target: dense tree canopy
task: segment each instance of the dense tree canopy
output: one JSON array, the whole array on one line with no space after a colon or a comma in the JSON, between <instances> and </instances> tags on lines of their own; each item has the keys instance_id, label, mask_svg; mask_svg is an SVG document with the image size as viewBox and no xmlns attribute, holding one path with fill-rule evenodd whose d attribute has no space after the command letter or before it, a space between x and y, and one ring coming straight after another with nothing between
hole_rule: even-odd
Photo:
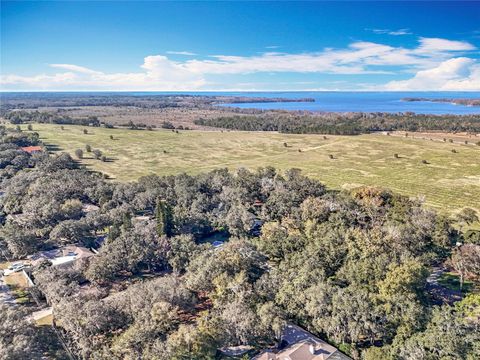
<instances>
[{"instance_id":1,"label":"dense tree canopy","mask_svg":"<svg viewBox=\"0 0 480 360\"><path fill-rule=\"evenodd\" d=\"M195 123L199 125L245 131L276 131L286 133L313 133L343 135L355 135L379 131L434 131L457 132L467 132L480 133L480 115L429 115L409 113L393 114L389 113L347 113L343 114L333 113L322 114L306 113L294 113L278 112L257 115L239 115L195 120Z\"/></svg>"},{"instance_id":2,"label":"dense tree canopy","mask_svg":"<svg viewBox=\"0 0 480 360\"><path fill-rule=\"evenodd\" d=\"M478 319L479 299L471 296L455 306L436 306L426 288L431 266L448 259L466 275L478 275L478 244L455 245L463 236L453 229L451 220L423 207L420 201L395 194L387 190L367 187L341 192L329 191L320 183L304 176L295 168L282 173L272 168L229 171L224 169L198 175L149 176L132 183L116 184L80 167L66 154L43 156L26 155L26 163L2 178L3 195L0 199L1 241L3 256L23 257L36 251L73 243L97 248L98 254L67 268L54 267L47 262L37 266L33 273L38 289L53 307L56 321L78 356L85 359L212 359L222 346L250 345L260 348L274 344L284 323L293 322L339 346L355 358L376 359L473 359L479 356ZM32 335L26 327L18 341L28 345ZM10 146L13 151L19 150L15 141L5 140L0 146ZM223 236L224 244L211 245L218 236ZM10 323L13 315L9 312L4 319Z\"/></svg>"}]
</instances>

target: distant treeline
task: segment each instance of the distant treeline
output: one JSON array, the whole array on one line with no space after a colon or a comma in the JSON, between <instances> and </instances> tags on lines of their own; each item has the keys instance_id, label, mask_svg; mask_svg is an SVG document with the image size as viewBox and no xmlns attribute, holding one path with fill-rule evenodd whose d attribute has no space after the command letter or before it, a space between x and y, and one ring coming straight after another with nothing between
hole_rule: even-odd
<instances>
[{"instance_id":1,"label":"distant treeline","mask_svg":"<svg viewBox=\"0 0 480 360\"><path fill-rule=\"evenodd\" d=\"M64 124L71 124L89 126L100 126L100 120L95 116L90 116L82 118L73 118L67 115L57 112L43 112L35 111L31 112L21 110L23 111L14 111L8 112L4 114L4 118L8 120L13 124L19 124L31 122L41 123Z\"/></svg>"},{"instance_id":2,"label":"distant treeline","mask_svg":"<svg viewBox=\"0 0 480 360\"><path fill-rule=\"evenodd\" d=\"M408 98L403 98L402 101L413 102L418 102L423 101L434 102L449 103L461 105L472 106L480 106L480 99L461 99L443 98L435 99L431 98L413 97L406 97Z\"/></svg>"},{"instance_id":3,"label":"distant treeline","mask_svg":"<svg viewBox=\"0 0 480 360\"><path fill-rule=\"evenodd\" d=\"M457 132L467 132L480 133L480 115L423 115L411 113L394 114L380 113L358 113L338 114L332 113L319 115L315 114L298 115L294 114L280 113L278 114L266 114L257 116L249 115L244 116L240 115L236 116L220 117L212 119L200 119L193 121L198 125L235 130L250 131L276 131L284 133L295 133L299 134L310 133L317 133L337 135L354 135L382 131L434 131Z\"/></svg>"},{"instance_id":4,"label":"distant treeline","mask_svg":"<svg viewBox=\"0 0 480 360\"><path fill-rule=\"evenodd\" d=\"M236 96L206 95L187 95L183 94L173 95L129 95L99 94L95 95L91 94L73 94L41 93L5 93L0 96L1 100L0 111L5 112L16 109L36 109L44 107L50 107L61 108L78 106L79 107L104 106L123 107L133 107L151 109L159 109L176 107L189 108L208 108L219 104L230 103L288 102L314 102L314 98L301 98L295 99L279 98Z\"/></svg>"}]
</instances>

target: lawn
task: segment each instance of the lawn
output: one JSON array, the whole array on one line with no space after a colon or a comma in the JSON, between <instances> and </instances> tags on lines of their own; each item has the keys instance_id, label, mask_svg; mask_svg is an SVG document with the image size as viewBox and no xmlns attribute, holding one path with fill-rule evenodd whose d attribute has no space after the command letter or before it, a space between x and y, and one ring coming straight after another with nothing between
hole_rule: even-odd
<instances>
[{"instance_id":1,"label":"lawn","mask_svg":"<svg viewBox=\"0 0 480 360\"><path fill-rule=\"evenodd\" d=\"M332 189L351 188L362 184L386 187L403 194L424 197L427 205L438 209L454 212L466 206L473 207L480 211L480 146L388 136L381 134L354 136L340 136L302 135L256 132L182 131L178 134L168 130L153 131L97 128L88 127L88 134L83 134L84 126L65 126L63 131L59 125L35 124L33 130L39 132L42 141L50 146L51 151L68 151L73 157L76 149L83 149L85 158L81 161L89 168L100 171L119 181L131 181L148 174L166 175L184 172L194 174L224 167L235 169L240 167L255 168L268 165L283 169L294 167L301 168L306 175L319 179ZM109 158L106 162L94 159L91 153L84 152L87 144L100 151Z\"/></svg>"},{"instance_id":2,"label":"lawn","mask_svg":"<svg viewBox=\"0 0 480 360\"><path fill-rule=\"evenodd\" d=\"M442 274L438 281L439 284L447 288L451 289L455 291L460 291L460 279L459 275L456 274L451 272L447 272ZM467 293L468 293L474 290L474 283L468 280L465 280L463 284L462 291L462 292Z\"/></svg>"},{"instance_id":3,"label":"lawn","mask_svg":"<svg viewBox=\"0 0 480 360\"><path fill-rule=\"evenodd\" d=\"M21 271L19 271L3 277L5 283L13 289L23 289L28 287L29 286L28 282L26 278Z\"/></svg>"}]
</instances>

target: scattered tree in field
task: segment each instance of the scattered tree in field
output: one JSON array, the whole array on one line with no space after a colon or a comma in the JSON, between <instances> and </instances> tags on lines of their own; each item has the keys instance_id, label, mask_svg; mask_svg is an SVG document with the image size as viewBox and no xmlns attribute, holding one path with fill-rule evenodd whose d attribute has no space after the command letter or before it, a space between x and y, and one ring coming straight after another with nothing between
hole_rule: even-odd
<instances>
[{"instance_id":1,"label":"scattered tree in field","mask_svg":"<svg viewBox=\"0 0 480 360\"><path fill-rule=\"evenodd\" d=\"M127 125L131 130L137 130L138 128L138 126L131 120L130 120Z\"/></svg>"},{"instance_id":2,"label":"scattered tree in field","mask_svg":"<svg viewBox=\"0 0 480 360\"><path fill-rule=\"evenodd\" d=\"M174 131L175 127L171 122L167 121L163 121L161 125L162 128L167 129L172 129L170 130Z\"/></svg>"},{"instance_id":3,"label":"scattered tree in field","mask_svg":"<svg viewBox=\"0 0 480 360\"><path fill-rule=\"evenodd\" d=\"M453 143L453 139L449 139L449 142L452 143Z\"/></svg>"},{"instance_id":4,"label":"scattered tree in field","mask_svg":"<svg viewBox=\"0 0 480 360\"><path fill-rule=\"evenodd\" d=\"M468 141L466 140L463 142L467 145L468 145Z\"/></svg>"},{"instance_id":5,"label":"scattered tree in field","mask_svg":"<svg viewBox=\"0 0 480 360\"><path fill-rule=\"evenodd\" d=\"M302 152L302 150L300 149L298 149L298 152Z\"/></svg>"},{"instance_id":6,"label":"scattered tree in field","mask_svg":"<svg viewBox=\"0 0 480 360\"><path fill-rule=\"evenodd\" d=\"M76 149L75 152L75 156L76 154L77 158L82 159L83 157L83 150L79 149Z\"/></svg>"},{"instance_id":7,"label":"scattered tree in field","mask_svg":"<svg viewBox=\"0 0 480 360\"><path fill-rule=\"evenodd\" d=\"M329 158L332 159L334 159L334 156L331 154L329 154Z\"/></svg>"},{"instance_id":8,"label":"scattered tree in field","mask_svg":"<svg viewBox=\"0 0 480 360\"><path fill-rule=\"evenodd\" d=\"M327 136L323 136L323 139L326 140L327 140Z\"/></svg>"},{"instance_id":9,"label":"scattered tree in field","mask_svg":"<svg viewBox=\"0 0 480 360\"><path fill-rule=\"evenodd\" d=\"M157 234L160 236L164 235L168 236L172 236L173 226L173 219L172 208L166 201L158 199L156 208L157 230Z\"/></svg>"},{"instance_id":10,"label":"scattered tree in field","mask_svg":"<svg viewBox=\"0 0 480 360\"><path fill-rule=\"evenodd\" d=\"M88 130L87 129L83 129L83 132L84 134L88 134Z\"/></svg>"},{"instance_id":11,"label":"scattered tree in field","mask_svg":"<svg viewBox=\"0 0 480 360\"><path fill-rule=\"evenodd\" d=\"M422 159L422 164L428 164L428 161L424 159L423 161Z\"/></svg>"},{"instance_id":12,"label":"scattered tree in field","mask_svg":"<svg viewBox=\"0 0 480 360\"><path fill-rule=\"evenodd\" d=\"M110 139L113 140L114 140L114 136L112 135L110 135Z\"/></svg>"},{"instance_id":13,"label":"scattered tree in field","mask_svg":"<svg viewBox=\"0 0 480 360\"><path fill-rule=\"evenodd\" d=\"M287 142L285 142L283 143L284 147L288 147L288 146Z\"/></svg>"},{"instance_id":14,"label":"scattered tree in field","mask_svg":"<svg viewBox=\"0 0 480 360\"><path fill-rule=\"evenodd\" d=\"M398 159L399 158L399 154L397 153L396 153L393 155L395 156L393 157Z\"/></svg>"},{"instance_id":15,"label":"scattered tree in field","mask_svg":"<svg viewBox=\"0 0 480 360\"><path fill-rule=\"evenodd\" d=\"M457 153L457 150L456 149L452 149L451 152L453 153Z\"/></svg>"},{"instance_id":16,"label":"scattered tree in field","mask_svg":"<svg viewBox=\"0 0 480 360\"><path fill-rule=\"evenodd\" d=\"M27 125L27 130L32 131L33 129L32 125L30 124Z\"/></svg>"},{"instance_id":17,"label":"scattered tree in field","mask_svg":"<svg viewBox=\"0 0 480 360\"><path fill-rule=\"evenodd\" d=\"M102 152L100 150L96 149L91 152L94 154L95 159L100 159L102 155Z\"/></svg>"},{"instance_id":18,"label":"scattered tree in field","mask_svg":"<svg viewBox=\"0 0 480 360\"><path fill-rule=\"evenodd\" d=\"M85 146L85 148L87 152L91 152L92 150L91 146L88 144Z\"/></svg>"},{"instance_id":19,"label":"scattered tree in field","mask_svg":"<svg viewBox=\"0 0 480 360\"><path fill-rule=\"evenodd\" d=\"M107 161L107 157L104 155L102 155L100 159L101 159L102 162L106 162Z\"/></svg>"},{"instance_id":20,"label":"scattered tree in field","mask_svg":"<svg viewBox=\"0 0 480 360\"><path fill-rule=\"evenodd\" d=\"M443 142L446 142L448 140L445 138L443 138Z\"/></svg>"},{"instance_id":21,"label":"scattered tree in field","mask_svg":"<svg viewBox=\"0 0 480 360\"><path fill-rule=\"evenodd\" d=\"M480 146L480 141L479 141L475 144L478 146Z\"/></svg>"},{"instance_id":22,"label":"scattered tree in field","mask_svg":"<svg viewBox=\"0 0 480 360\"><path fill-rule=\"evenodd\" d=\"M64 125L60 126L61 130L64 130L64 126L62 126Z\"/></svg>"},{"instance_id":23,"label":"scattered tree in field","mask_svg":"<svg viewBox=\"0 0 480 360\"><path fill-rule=\"evenodd\" d=\"M479 218L476 211L474 209L470 208L463 208L456 216L457 221L463 224L468 225L472 224L479 221Z\"/></svg>"},{"instance_id":24,"label":"scattered tree in field","mask_svg":"<svg viewBox=\"0 0 480 360\"><path fill-rule=\"evenodd\" d=\"M16 127L16 131L19 132L23 131L22 130L20 126L21 125L17 125Z\"/></svg>"}]
</instances>

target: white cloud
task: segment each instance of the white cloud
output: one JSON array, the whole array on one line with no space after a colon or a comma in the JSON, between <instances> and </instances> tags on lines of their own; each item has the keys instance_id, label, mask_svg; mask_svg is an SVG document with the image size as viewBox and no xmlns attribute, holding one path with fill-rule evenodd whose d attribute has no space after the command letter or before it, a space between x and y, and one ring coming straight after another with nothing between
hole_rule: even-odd
<instances>
[{"instance_id":1,"label":"white cloud","mask_svg":"<svg viewBox=\"0 0 480 360\"><path fill-rule=\"evenodd\" d=\"M99 74L99 72L81 66L69 64L50 64L50 67L54 68L58 68L67 70L80 73L89 74Z\"/></svg>"},{"instance_id":2,"label":"white cloud","mask_svg":"<svg viewBox=\"0 0 480 360\"><path fill-rule=\"evenodd\" d=\"M480 90L480 65L474 59L463 57L446 60L436 67L431 69L418 71L414 77L408 80L396 81L392 81L383 86L387 90L396 90L400 91L417 90L439 90L444 91L465 90Z\"/></svg>"},{"instance_id":3,"label":"white cloud","mask_svg":"<svg viewBox=\"0 0 480 360\"><path fill-rule=\"evenodd\" d=\"M164 56L158 55L156 56L147 56L141 66L144 71L128 73L106 73L71 64L52 64L51 67L65 69L71 71L49 75L43 74L30 77L26 76L8 75L2 76L1 81L2 86L10 89L33 90L126 90L149 90L153 91L170 90L187 90L200 88L206 84L204 77L191 72L182 65L170 60Z\"/></svg>"},{"instance_id":4,"label":"white cloud","mask_svg":"<svg viewBox=\"0 0 480 360\"><path fill-rule=\"evenodd\" d=\"M213 75L217 84L221 83L217 77L223 75L239 75L257 73L313 73L351 75L362 74L395 74L408 72L416 75L411 80L393 81L384 86L388 89L411 88L420 89L435 88L438 84L450 88L477 89L478 67L473 59L458 57L476 48L468 42L434 38L419 38L418 46L413 48L396 47L384 44L360 41L354 42L342 49L327 48L317 52L297 53L267 52L259 55L247 56L215 55L205 59L192 58L179 61L160 55L147 56L139 69L133 72L107 73L72 64L50 64L51 68L65 70L65 72L27 76L12 74L1 76L1 85L4 90L171 90L199 90L212 85L208 78ZM223 87L235 87L231 84Z\"/></svg>"},{"instance_id":5,"label":"white cloud","mask_svg":"<svg viewBox=\"0 0 480 360\"><path fill-rule=\"evenodd\" d=\"M169 51L165 52L168 54L177 55L194 56L198 54L192 52L186 51Z\"/></svg>"},{"instance_id":6,"label":"white cloud","mask_svg":"<svg viewBox=\"0 0 480 360\"><path fill-rule=\"evenodd\" d=\"M376 34L386 34L396 36L404 35L408 35L412 34L409 29L400 29L396 30L384 29L365 29L371 31Z\"/></svg>"},{"instance_id":7,"label":"white cloud","mask_svg":"<svg viewBox=\"0 0 480 360\"><path fill-rule=\"evenodd\" d=\"M425 38L421 37L420 40L420 45L418 49L417 48L417 53L425 53L457 51L468 51L477 49L473 45L467 42L463 41L454 41L445 39L437 38Z\"/></svg>"}]
</instances>

